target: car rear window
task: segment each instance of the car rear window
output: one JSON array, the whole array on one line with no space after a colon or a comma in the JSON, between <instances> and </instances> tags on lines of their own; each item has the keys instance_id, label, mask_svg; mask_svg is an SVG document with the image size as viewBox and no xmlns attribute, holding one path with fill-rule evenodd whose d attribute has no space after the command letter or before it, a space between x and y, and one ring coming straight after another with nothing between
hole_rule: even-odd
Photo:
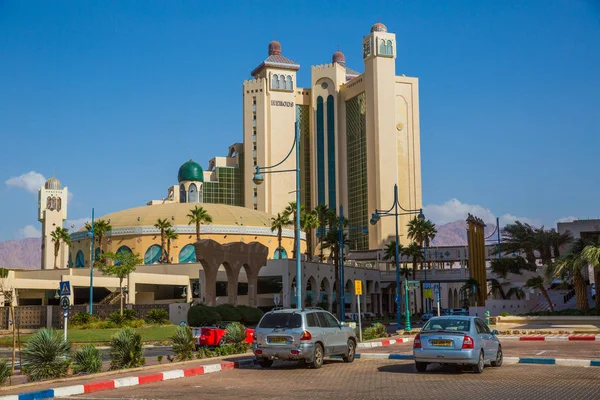
<instances>
[{"instance_id":1,"label":"car rear window","mask_svg":"<svg viewBox=\"0 0 600 400\"><path fill-rule=\"evenodd\" d=\"M300 328L302 325L302 319L300 314L296 313L267 313L261 321L259 325L260 328L269 328L273 329L278 328Z\"/></svg>"},{"instance_id":2,"label":"car rear window","mask_svg":"<svg viewBox=\"0 0 600 400\"><path fill-rule=\"evenodd\" d=\"M469 319L461 318L436 318L430 320L425 324L421 330L421 332L427 332L443 330L448 331L455 331L466 332L470 331L470 325L471 321Z\"/></svg>"}]
</instances>

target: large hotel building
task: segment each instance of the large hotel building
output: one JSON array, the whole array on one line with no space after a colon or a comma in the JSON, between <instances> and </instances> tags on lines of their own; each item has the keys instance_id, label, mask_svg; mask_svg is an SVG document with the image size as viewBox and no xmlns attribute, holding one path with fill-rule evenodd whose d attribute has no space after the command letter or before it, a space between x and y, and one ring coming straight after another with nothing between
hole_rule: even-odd
<instances>
[{"instance_id":1,"label":"large hotel building","mask_svg":"<svg viewBox=\"0 0 600 400\"><path fill-rule=\"evenodd\" d=\"M293 174L267 174L263 185L252 184L252 176L255 166L269 166L280 162L289 153L295 137L295 121L299 122L301 138L301 203L309 209L321 203L338 210L341 204L351 226L368 226L367 236L358 230L350 232L350 248L360 250L379 248L395 234L394 218L384 218L375 226L369 226L370 214L376 209L387 209L393 205L393 186L398 183L400 205L407 210L422 208L418 78L395 75L396 37L381 23L376 23L362 41L364 72L360 73L346 65L344 54L339 51L334 53L330 64L312 66L310 87L300 87L296 75L301 66L284 55L280 43L274 40L269 44L267 57L251 73L252 79L243 82L244 180L244 206L272 214L280 212L294 199L295 181ZM406 243L406 223L415 216L406 215L400 218L400 243ZM278 168L285 169L296 168L293 155Z\"/></svg>"}]
</instances>

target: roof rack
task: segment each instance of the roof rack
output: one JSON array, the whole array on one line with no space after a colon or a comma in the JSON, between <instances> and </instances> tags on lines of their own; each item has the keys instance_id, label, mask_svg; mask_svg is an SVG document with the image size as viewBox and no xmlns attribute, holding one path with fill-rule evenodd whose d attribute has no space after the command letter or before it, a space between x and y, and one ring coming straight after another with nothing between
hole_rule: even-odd
<instances>
[{"instance_id":1,"label":"roof rack","mask_svg":"<svg viewBox=\"0 0 600 400\"><path fill-rule=\"evenodd\" d=\"M303 310L325 310L321 307L304 307Z\"/></svg>"}]
</instances>

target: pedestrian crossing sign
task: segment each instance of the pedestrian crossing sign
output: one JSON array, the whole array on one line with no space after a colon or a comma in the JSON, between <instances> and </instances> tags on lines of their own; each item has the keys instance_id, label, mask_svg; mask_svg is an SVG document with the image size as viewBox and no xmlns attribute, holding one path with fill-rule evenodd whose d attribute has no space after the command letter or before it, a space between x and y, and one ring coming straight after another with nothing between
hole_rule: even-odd
<instances>
[{"instance_id":1,"label":"pedestrian crossing sign","mask_svg":"<svg viewBox=\"0 0 600 400\"><path fill-rule=\"evenodd\" d=\"M60 296L70 296L71 294L70 282L68 281L64 282L60 282Z\"/></svg>"}]
</instances>

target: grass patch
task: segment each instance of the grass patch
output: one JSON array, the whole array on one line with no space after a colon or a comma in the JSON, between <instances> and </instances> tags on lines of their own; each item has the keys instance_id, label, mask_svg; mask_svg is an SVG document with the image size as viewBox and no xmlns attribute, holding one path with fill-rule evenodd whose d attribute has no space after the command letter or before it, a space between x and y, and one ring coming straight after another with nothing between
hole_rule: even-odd
<instances>
[{"instance_id":1,"label":"grass patch","mask_svg":"<svg viewBox=\"0 0 600 400\"><path fill-rule=\"evenodd\" d=\"M68 341L72 343L108 343L114 334L121 330L117 328L115 329L68 329ZM155 326L150 325L134 330L141 333L143 343L144 342L165 341L169 341L174 334L177 328L175 325ZM5 336L0 338L0 346L5 347L12 347L12 336ZM21 335L21 342L26 343L32 335Z\"/></svg>"}]
</instances>

